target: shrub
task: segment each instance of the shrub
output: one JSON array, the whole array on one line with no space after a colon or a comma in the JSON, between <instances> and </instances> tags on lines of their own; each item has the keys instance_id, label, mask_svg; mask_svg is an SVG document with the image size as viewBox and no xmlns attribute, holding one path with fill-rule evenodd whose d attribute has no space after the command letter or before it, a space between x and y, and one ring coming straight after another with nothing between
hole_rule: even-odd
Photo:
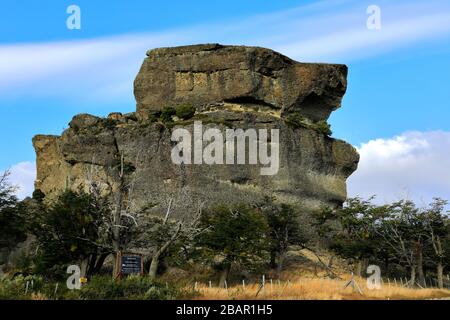
<instances>
[{"instance_id":1,"label":"shrub","mask_svg":"<svg viewBox=\"0 0 450 320\"><path fill-rule=\"evenodd\" d=\"M0 300L23 300L27 299L26 295L25 294L25 288L23 280L23 277L19 277L14 280L4 279L0 280Z\"/></svg>"},{"instance_id":2,"label":"shrub","mask_svg":"<svg viewBox=\"0 0 450 320\"><path fill-rule=\"evenodd\" d=\"M325 135L330 136L332 135L332 132L330 124L327 123L326 120L321 120L319 121L313 125L313 129Z\"/></svg>"},{"instance_id":3,"label":"shrub","mask_svg":"<svg viewBox=\"0 0 450 320\"><path fill-rule=\"evenodd\" d=\"M175 114L176 116L176 110L172 107L164 107L162 111L161 112L160 118L163 123L172 122L172 118Z\"/></svg>"},{"instance_id":4,"label":"shrub","mask_svg":"<svg viewBox=\"0 0 450 320\"><path fill-rule=\"evenodd\" d=\"M325 135L330 136L332 135L331 126L325 121L327 120L321 120L315 123L312 123L309 121L304 117L297 112L295 112L288 115L285 120L286 124L294 128L305 128L314 130Z\"/></svg>"},{"instance_id":5,"label":"shrub","mask_svg":"<svg viewBox=\"0 0 450 320\"><path fill-rule=\"evenodd\" d=\"M32 294L42 290L44 286L44 282L42 277L36 276L27 276L19 275L11 279L7 278L0 280L0 300L27 300L31 299Z\"/></svg>"},{"instance_id":6,"label":"shrub","mask_svg":"<svg viewBox=\"0 0 450 320\"><path fill-rule=\"evenodd\" d=\"M285 120L286 124L287 124L292 127L297 128L304 127L302 128L307 128L308 126L308 125L305 118L297 112L295 112L288 115Z\"/></svg>"},{"instance_id":7,"label":"shrub","mask_svg":"<svg viewBox=\"0 0 450 320\"><path fill-rule=\"evenodd\" d=\"M149 123L157 122L159 119L161 115L161 112L157 112L149 114L147 121Z\"/></svg>"},{"instance_id":8,"label":"shrub","mask_svg":"<svg viewBox=\"0 0 450 320\"><path fill-rule=\"evenodd\" d=\"M176 107L176 116L181 119L185 120L189 119L193 117L195 113L195 107L189 104L183 104Z\"/></svg>"},{"instance_id":9,"label":"shrub","mask_svg":"<svg viewBox=\"0 0 450 320\"><path fill-rule=\"evenodd\" d=\"M147 277L133 276L120 280L114 280L109 276L97 276L93 278L79 290L69 290L64 282L48 282L39 276L25 276L20 275L12 279L4 279L0 280L0 300L28 300L33 299L83 300L170 300L182 298L189 298L194 296L192 292L170 284L164 284L152 281Z\"/></svg>"},{"instance_id":10,"label":"shrub","mask_svg":"<svg viewBox=\"0 0 450 320\"><path fill-rule=\"evenodd\" d=\"M183 293L183 291L173 285L163 284L151 280L147 277L133 276L119 280L115 280L108 276L98 276L93 278L79 290L74 290L66 294L65 298L68 299L95 300L171 300L179 298Z\"/></svg>"}]
</instances>

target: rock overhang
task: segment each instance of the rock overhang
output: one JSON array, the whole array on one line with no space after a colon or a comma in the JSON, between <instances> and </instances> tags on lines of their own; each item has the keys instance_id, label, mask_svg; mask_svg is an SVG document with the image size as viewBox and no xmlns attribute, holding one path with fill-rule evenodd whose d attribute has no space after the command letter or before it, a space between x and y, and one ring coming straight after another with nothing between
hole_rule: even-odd
<instances>
[{"instance_id":1,"label":"rock overhang","mask_svg":"<svg viewBox=\"0 0 450 320\"><path fill-rule=\"evenodd\" d=\"M147 52L147 56L134 82L134 92L137 104L137 114L142 118L148 117L150 113L160 110L165 107L188 103L200 108L213 104L224 102L234 102L263 104L279 111L282 116L295 112L314 121L326 120L332 111L339 108L347 86L347 66L340 64L300 63L272 50L260 47L232 46L216 44L207 44L154 49Z\"/></svg>"}]
</instances>

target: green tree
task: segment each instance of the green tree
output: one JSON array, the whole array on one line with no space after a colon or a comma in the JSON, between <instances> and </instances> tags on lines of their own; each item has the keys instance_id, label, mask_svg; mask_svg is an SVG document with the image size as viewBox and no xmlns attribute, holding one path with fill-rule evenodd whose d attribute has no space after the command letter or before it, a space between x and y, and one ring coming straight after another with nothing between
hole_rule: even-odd
<instances>
[{"instance_id":1,"label":"green tree","mask_svg":"<svg viewBox=\"0 0 450 320\"><path fill-rule=\"evenodd\" d=\"M6 249L7 252L19 242L25 240L26 236L26 229L24 211L24 207L18 200L14 193L16 189L9 183L8 178L10 173L7 171L0 175L0 249Z\"/></svg>"},{"instance_id":2,"label":"green tree","mask_svg":"<svg viewBox=\"0 0 450 320\"><path fill-rule=\"evenodd\" d=\"M270 202L262 208L262 210L266 217L269 229L270 253L270 259L272 267L276 267L278 273L282 271L283 266L289 246L296 245L304 247L308 240L306 235L300 224L300 213L293 207L286 204L280 204L280 205Z\"/></svg>"},{"instance_id":3,"label":"green tree","mask_svg":"<svg viewBox=\"0 0 450 320\"><path fill-rule=\"evenodd\" d=\"M423 267L424 257L423 257L426 238L425 226L422 212L411 200L402 200L389 205L388 213L382 216L378 216L374 224L374 230L380 237L380 245L390 248L393 255L401 265L406 265L410 273L410 285L413 286L417 283L417 278L422 286L426 285Z\"/></svg>"},{"instance_id":4,"label":"green tree","mask_svg":"<svg viewBox=\"0 0 450 320\"><path fill-rule=\"evenodd\" d=\"M181 119L186 120L191 118L195 115L195 111L196 111L195 107L191 105L186 103L187 104L183 104L179 105L175 108L176 112L176 116Z\"/></svg>"},{"instance_id":5,"label":"green tree","mask_svg":"<svg viewBox=\"0 0 450 320\"><path fill-rule=\"evenodd\" d=\"M431 260L436 267L436 272L439 288L444 288L444 282L443 278L444 270L448 262L448 257L450 254L450 226L448 212L445 212L445 207L448 203L448 201L439 198L435 198L428 208L424 210L421 216L423 220L424 229L426 236L426 243L430 248Z\"/></svg>"},{"instance_id":6,"label":"green tree","mask_svg":"<svg viewBox=\"0 0 450 320\"><path fill-rule=\"evenodd\" d=\"M54 266L69 263L75 263L79 264L83 276L89 277L100 269L105 259L112 251L110 233L104 219L111 215L103 199L99 199L90 194L80 191L66 190L59 195L55 202L46 207L38 206L40 212L33 212L33 224L31 228L40 245L41 254L38 265L38 270L43 273Z\"/></svg>"},{"instance_id":7,"label":"green tree","mask_svg":"<svg viewBox=\"0 0 450 320\"><path fill-rule=\"evenodd\" d=\"M202 249L203 256L211 263L215 263L221 272L219 286L224 286L233 265L238 264L248 267L253 267L259 264L266 262L268 257L269 245L267 234L268 228L267 222L262 212L258 210L244 205L240 205L233 208L222 205L208 211L202 216L201 223L205 231L198 238L198 244Z\"/></svg>"},{"instance_id":8,"label":"green tree","mask_svg":"<svg viewBox=\"0 0 450 320\"><path fill-rule=\"evenodd\" d=\"M326 208L316 213L316 225L319 229L320 235L328 237L328 246L340 256L346 259L355 259L357 262L357 267L355 271L360 276L364 266L373 255L376 246L375 235L372 231L373 217L375 210L381 210L371 203L372 198L365 200L357 197L347 199L342 208L332 209Z\"/></svg>"}]
</instances>

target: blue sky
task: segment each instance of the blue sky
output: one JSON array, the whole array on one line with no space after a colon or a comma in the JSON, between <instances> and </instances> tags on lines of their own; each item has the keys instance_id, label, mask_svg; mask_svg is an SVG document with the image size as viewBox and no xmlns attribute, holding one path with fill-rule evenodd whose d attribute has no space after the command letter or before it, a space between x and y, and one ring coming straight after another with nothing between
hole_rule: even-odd
<instances>
[{"instance_id":1,"label":"blue sky","mask_svg":"<svg viewBox=\"0 0 450 320\"><path fill-rule=\"evenodd\" d=\"M449 172L450 152L441 155L442 147L450 146L450 89L450 2L441 0L395 0L265 1L261 0L195 1L39 1L16 1L2 4L0 15L0 104L2 119L0 130L0 171L11 167L14 181L22 187L22 195L29 193L33 177L35 156L31 143L32 136L39 133L60 134L74 114L85 112L102 116L114 111L130 112L135 109L132 82L145 56L145 51L153 47L211 42L265 46L277 50L299 61L346 63L349 67L348 90L341 108L330 117L334 136L350 142L362 151L361 169L348 183L351 194L379 194L405 191L417 197L450 194L450 185L443 180L450 180L435 170L435 166ZM66 26L66 8L73 3L81 8L81 30L68 30ZM366 27L367 7L372 4L379 6L381 13L381 30L370 30ZM389 191L379 180L386 175L392 178L392 170L402 173ZM415 179L418 169L430 174ZM426 168L422 158L438 159L438 163L426 162ZM379 163L377 169L365 164ZM379 156L386 153L387 157L383 162ZM393 170L393 162L400 166ZM406 165L410 171L403 172ZM432 174L435 180L428 181Z\"/></svg>"}]
</instances>

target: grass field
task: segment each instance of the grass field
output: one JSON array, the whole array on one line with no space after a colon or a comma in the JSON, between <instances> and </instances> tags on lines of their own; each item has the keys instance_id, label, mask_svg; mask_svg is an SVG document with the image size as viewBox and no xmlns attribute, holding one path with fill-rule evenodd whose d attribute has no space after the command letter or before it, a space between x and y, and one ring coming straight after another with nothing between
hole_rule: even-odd
<instances>
[{"instance_id":1,"label":"grass field","mask_svg":"<svg viewBox=\"0 0 450 320\"><path fill-rule=\"evenodd\" d=\"M199 293L198 299L203 300L226 299L247 300L261 299L278 300L372 300L376 299L391 300L416 299L450 299L450 290L430 289L420 289L408 288L392 284L383 284L380 289L369 290L366 284L366 280L362 278L356 278L355 280L362 292L361 294L350 286L344 288L346 284L351 277L349 275L347 279L339 280L312 278L300 278L293 281L266 281L265 286L262 288L260 284L250 284L230 286L228 289L223 288L211 287L208 285L197 284L197 290Z\"/></svg>"}]
</instances>

